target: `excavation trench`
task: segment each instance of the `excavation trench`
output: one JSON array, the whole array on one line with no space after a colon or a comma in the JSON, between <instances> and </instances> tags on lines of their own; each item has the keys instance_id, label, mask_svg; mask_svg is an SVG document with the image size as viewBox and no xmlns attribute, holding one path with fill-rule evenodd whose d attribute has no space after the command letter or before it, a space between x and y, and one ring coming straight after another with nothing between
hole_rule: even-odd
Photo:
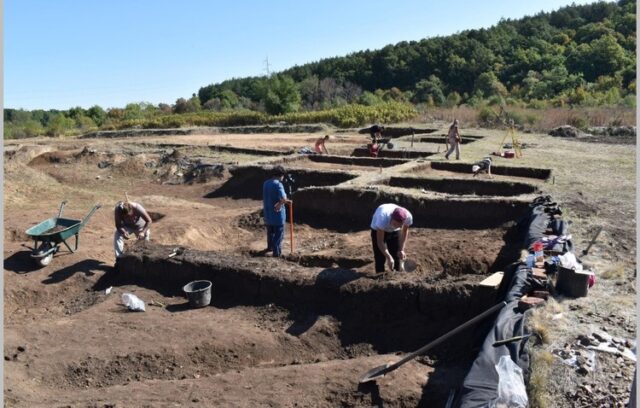
<instances>
[{"instance_id":1,"label":"excavation trench","mask_svg":"<svg viewBox=\"0 0 640 408\"><path fill-rule=\"evenodd\" d=\"M511 221L517 221L524 215L531 197L509 199L497 197L461 197L457 198L445 197L425 197L407 192L393 193L379 190L332 187L309 187L297 191L293 196L296 208L296 220L310 225L316 228L327 228L343 232L368 229L371 215L380 204L387 203L395 203L410 210L414 219L414 227L460 229L472 229L495 228Z\"/></svg>"},{"instance_id":2,"label":"excavation trench","mask_svg":"<svg viewBox=\"0 0 640 408\"><path fill-rule=\"evenodd\" d=\"M551 170L542 168L520 167L511 167L496 165L495 164L491 166L491 174L498 175L528 178L543 180L548 180L551 176ZM418 166L411 171L418 174L421 170L437 170L450 172L472 174L472 164L447 162L438 162L434 161L424 166Z\"/></svg>"},{"instance_id":3,"label":"excavation trench","mask_svg":"<svg viewBox=\"0 0 640 408\"><path fill-rule=\"evenodd\" d=\"M218 252L187 250L182 255L169 259L172 247L149 244L139 244L118 261L117 285L131 284L155 290L166 296L181 295L181 287L191 281L204 279L213 282L213 305L220 308L236 307L246 305L278 305L293 314L308 315L331 315L341 323L339 336L342 346L365 343L379 352L388 352L415 348L444 329L452 328L471 317L479 310L489 307L495 300L495 292L478 285L481 276L469 276L457 282L450 281L428 284L417 276L406 274L387 280L372 279L368 274L351 269L335 268L310 268L277 259L234 256ZM472 346L468 338L462 337L455 340L456 346Z\"/></svg>"},{"instance_id":4,"label":"excavation trench","mask_svg":"<svg viewBox=\"0 0 640 408\"><path fill-rule=\"evenodd\" d=\"M286 158L278 162L283 165L286 169L298 168L309 169L328 169L348 171L374 171L383 168L387 168L403 164L411 161L407 159L381 158L361 157L321 155L304 155L291 158Z\"/></svg>"},{"instance_id":5,"label":"excavation trench","mask_svg":"<svg viewBox=\"0 0 640 408\"><path fill-rule=\"evenodd\" d=\"M442 135L438 136L434 134L433 136L421 137L417 141L424 143L444 143L447 139L447 135ZM464 135L461 140L461 144L468 144L474 142L483 138L482 136L470 136Z\"/></svg>"},{"instance_id":6,"label":"excavation trench","mask_svg":"<svg viewBox=\"0 0 640 408\"><path fill-rule=\"evenodd\" d=\"M423 158L431 156L437 153L435 152L424 151L410 150L397 150L383 149L378 152L378 157L386 158L409 159ZM369 150L365 147L361 147L353 150L351 155L355 157L370 157Z\"/></svg>"},{"instance_id":7,"label":"excavation trench","mask_svg":"<svg viewBox=\"0 0 640 408\"><path fill-rule=\"evenodd\" d=\"M383 137L388 138L397 138L407 136L422 134L427 134L432 133L437 131L439 129L429 128L425 129L417 128L395 127L388 127L388 126L384 128ZM365 128L358 131L359 134L369 134L370 132L369 128Z\"/></svg>"},{"instance_id":8,"label":"excavation trench","mask_svg":"<svg viewBox=\"0 0 640 408\"><path fill-rule=\"evenodd\" d=\"M262 199L262 188L264 181L272 177L273 166L238 166L233 167L229 170L232 176L221 186L215 190L207 194L206 198L224 197ZM295 188L302 188L308 186L333 186L358 177L357 173L353 174L342 171L320 171L301 169L288 169L288 173L292 176L295 182Z\"/></svg>"},{"instance_id":9,"label":"excavation trench","mask_svg":"<svg viewBox=\"0 0 640 408\"><path fill-rule=\"evenodd\" d=\"M396 187L420 189L444 193L459 195L505 196L513 196L536 193L540 188L535 185L518 182L486 180L472 179L446 179L426 178L404 177L391 177L386 184Z\"/></svg>"}]
</instances>

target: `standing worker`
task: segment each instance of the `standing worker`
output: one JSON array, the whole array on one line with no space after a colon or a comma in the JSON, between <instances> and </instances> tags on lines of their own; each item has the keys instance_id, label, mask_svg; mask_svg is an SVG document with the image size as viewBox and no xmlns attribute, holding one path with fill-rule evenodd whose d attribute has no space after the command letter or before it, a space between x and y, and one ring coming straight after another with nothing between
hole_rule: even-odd
<instances>
[{"instance_id":1,"label":"standing worker","mask_svg":"<svg viewBox=\"0 0 640 408\"><path fill-rule=\"evenodd\" d=\"M408 235L408 230L413 222L412 214L406 209L394 204L382 204L375 211L370 226L376 273L382 273L385 269L385 260L391 270L400 271L401 261L405 261L406 257L404 250Z\"/></svg>"},{"instance_id":2,"label":"standing worker","mask_svg":"<svg viewBox=\"0 0 640 408\"><path fill-rule=\"evenodd\" d=\"M447 139L449 144L449 148L444 157L448 160L450 155L455 149L456 155L456 160L460 160L460 148L461 138L458 126L458 120L455 118L449 129Z\"/></svg>"},{"instance_id":3,"label":"standing worker","mask_svg":"<svg viewBox=\"0 0 640 408\"><path fill-rule=\"evenodd\" d=\"M263 210L267 234L267 248L263 253L272 252L273 257L281 257L281 249L284 233L284 227L286 216L285 204L290 204L293 202L287 198L282 182L286 174L285 169L281 166L276 166L273 170L272 177L263 183Z\"/></svg>"},{"instance_id":4,"label":"standing worker","mask_svg":"<svg viewBox=\"0 0 640 408\"><path fill-rule=\"evenodd\" d=\"M129 239L132 233L138 240L143 239L148 242L150 238L150 226L152 223L152 219L142 205L135 202L131 202L127 199L125 202L119 201L116 205L114 211L114 219L116 229L114 235L114 252L117 259L124 253L124 240Z\"/></svg>"},{"instance_id":5,"label":"standing worker","mask_svg":"<svg viewBox=\"0 0 640 408\"><path fill-rule=\"evenodd\" d=\"M315 145L315 152L319 154L329 154L327 149L325 145L326 141L329 140L330 136L326 135L322 138L320 138L316 140Z\"/></svg>"}]
</instances>

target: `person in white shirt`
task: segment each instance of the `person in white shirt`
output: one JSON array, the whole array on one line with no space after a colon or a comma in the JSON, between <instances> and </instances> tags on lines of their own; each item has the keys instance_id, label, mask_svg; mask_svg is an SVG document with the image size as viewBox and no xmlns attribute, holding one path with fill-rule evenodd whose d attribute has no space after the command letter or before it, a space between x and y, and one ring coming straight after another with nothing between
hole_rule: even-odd
<instances>
[{"instance_id":1,"label":"person in white shirt","mask_svg":"<svg viewBox=\"0 0 640 408\"><path fill-rule=\"evenodd\" d=\"M406 259L406 255L404 250L408 235L408 230L413 222L412 214L406 209L394 204L382 204L375 211L370 226L376 273L381 273L385 271L385 261L390 269L400 271L400 263Z\"/></svg>"},{"instance_id":2,"label":"person in white shirt","mask_svg":"<svg viewBox=\"0 0 640 408\"><path fill-rule=\"evenodd\" d=\"M484 173L488 175L488 177L492 179L493 177L491 173L491 169L492 159L489 157L484 157L483 159L473 164L472 167L473 177L474 177L481 173Z\"/></svg>"}]
</instances>

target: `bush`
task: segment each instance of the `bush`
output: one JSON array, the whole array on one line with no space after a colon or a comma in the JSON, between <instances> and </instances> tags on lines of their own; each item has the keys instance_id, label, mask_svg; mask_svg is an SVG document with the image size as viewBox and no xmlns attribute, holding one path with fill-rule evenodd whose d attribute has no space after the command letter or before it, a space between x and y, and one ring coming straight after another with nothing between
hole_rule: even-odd
<instances>
[{"instance_id":1,"label":"bush","mask_svg":"<svg viewBox=\"0 0 640 408\"><path fill-rule=\"evenodd\" d=\"M477 118L478 122L484 125L490 125L494 123L496 119L496 115L494 111L490 108L486 106L483 106L478 113Z\"/></svg>"}]
</instances>

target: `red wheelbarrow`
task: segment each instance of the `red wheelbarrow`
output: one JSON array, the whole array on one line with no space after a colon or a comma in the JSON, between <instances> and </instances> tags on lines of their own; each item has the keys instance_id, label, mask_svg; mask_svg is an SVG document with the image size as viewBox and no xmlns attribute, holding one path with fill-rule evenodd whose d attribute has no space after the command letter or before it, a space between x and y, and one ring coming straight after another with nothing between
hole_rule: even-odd
<instances>
[{"instance_id":1,"label":"red wheelbarrow","mask_svg":"<svg viewBox=\"0 0 640 408\"><path fill-rule=\"evenodd\" d=\"M66 201L63 201L60 205L58 215L41 222L34 226L26 230L26 234L34 239L34 247L30 256L39 266L45 266L50 263L55 253L59 251L60 244L64 244L73 254L78 248L78 239L80 230L88 221L95 211L101 207L101 204L96 204L82 220L69 219L61 217ZM73 249L69 246L66 240L75 235L75 248Z\"/></svg>"}]
</instances>

